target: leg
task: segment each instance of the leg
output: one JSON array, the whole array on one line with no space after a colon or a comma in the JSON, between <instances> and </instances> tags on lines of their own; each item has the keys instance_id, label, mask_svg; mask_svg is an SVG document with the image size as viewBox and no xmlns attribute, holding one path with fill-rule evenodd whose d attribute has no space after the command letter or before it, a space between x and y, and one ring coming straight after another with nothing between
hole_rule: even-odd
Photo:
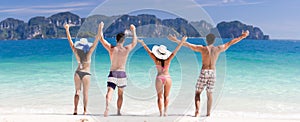
<instances>
[{"instance_id":1,"label":"leg","mask_svg":"<svg viewBox=\"0 0 300 122\"><path fill-rule=\"evenodd\" d=\"M207 92L207 116L210 116L210 113L212 105L213 97L212 96L212 92L208 91Z\"/></svg>"},{"instance_id":2,"label":"leg","mask_svg":"<svg viewBox=\"0 0 300 122\"><path fill-rule=\"evenodd\" d=\"M163 93L163 86L162 82L158 79L156 79L156 89L157 93L158 101L157 101L160 114L161 117L162 115L162 107L163 103L162 105Z\"/></svg>"},{"instance_id":3,"label":"leg","mask_svg":"<svg viewBox=\"0 0 300 122\"><path fill-rule=\"evenodd\" d=\"M104 117L107 117L108 116L109 106L113 93L114 89L111 87L106 87L108 88L106 96L106 106L104 114Z\"/></svg>"},{"instance_id":4,"label":"leg","mask_svg":"<svg viewBox=\"0 0 300 122\"><path fill-rule=\"evenodd\" d=\"M86 115L87 112L86 107L87 109L88 97L88 93L90 82L90 75L86 75L83 79L83 92L84 102L83 100L84 106L84 113L82 114Z\"/></svg>"},{"instance_id":5,"label":"leg","mask_svg":"<svg viewBox=\"0 0 300 122\"><path fill-rule=\"evenodd\" d=\"M81 81L78 75L78 74L75 73L74 78L75 88L74 103L74 111L73 115L77 115L77 108L79 100L79 98L81 87Z\"/></svg>"},{"instance_id":6,"label":"leg","mask_svg":"<svg viewBox=\"0 0 300 122\"><path fill-rule=\"evenodd\" d=\"M212 102L213 104L213 98L212 94L214 90L215 85L214 87L214 85L216 81L216 77L215 72L211 72L211 75L208 81L208 84L206 89L207 95L207 115L205 116L210 116L211 112Z\"/></svg>"},{"instance_id":7,"label":"leg","mask_svg":"<svg viewBox=\"0 0 300 122\"><path fill-rule=\"evenodd\" d=\"M200 96L203 90L206 85L206 80L204 75L203 77L204 73L203 75L202 72L201 73L198 80L197 81L196 87L195 98L195 117L201 116L200 115L200 111L199 113L200 107Z\"/></svg>"},{"instance_id":8,"label":"leg","mask_svg":"<svg viewBox=\"0 0 300 122\"><path fill-rule=\"evenodd\" d=\"M166 82L164 86L164 116L167 116L167 112L169 100L169 95L172 83L172 82L171 78L166 78L166 81L164 82Z\"/></svg>"},{"instance_id":9,"label":"leg","mask_svg":"<svg viewBox=\"0 0 300 122\"><path fill-rule=\"evenodd\" d=\"M118 88L118 94L117 107L118 110L117 115L121 115L121 111L120 113L121 109L123 100L123 90L125 89L121 88Z\"/></svg>"},{"instance_id":10,"label":"leg","mask_svg":"<svg viewBox=\"0 0 300 122\"><path fill-rule=\"evenodd\" d=\"M200 108L200 97L202 90L200 91L196 91L195 96L195 108L196 106L195 111L195 117L198 117L200 114L199 110Z\"/></svg>"}]
</instances>

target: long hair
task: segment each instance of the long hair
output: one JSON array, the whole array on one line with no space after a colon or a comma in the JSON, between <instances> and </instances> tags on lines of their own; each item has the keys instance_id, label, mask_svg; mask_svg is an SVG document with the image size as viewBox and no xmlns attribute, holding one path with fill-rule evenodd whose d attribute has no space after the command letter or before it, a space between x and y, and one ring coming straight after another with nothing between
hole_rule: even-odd
<instances>
[{"instance_id":1,"label":"long hair","mask_svg":"<svg viewBox=\"0 0 300 122\"><path fill-rule=\"evenodd\" d=\"M164 67L165 65L165 60L161 59L156 58L158 59L157 60L161 62L161 66Z\"/></svg>"},{"instance_id":2,"label":"long hair","mask_svg":"<svg viewBox=\"0 0 300 122\"><path fill-rule=\"evenodd\" d=\"M77 53L80 59L80 63L88 61L87 60L87 53L84 53L84 51L79 49L75 49L77 50Z\"/></svg>"}]
</instances>

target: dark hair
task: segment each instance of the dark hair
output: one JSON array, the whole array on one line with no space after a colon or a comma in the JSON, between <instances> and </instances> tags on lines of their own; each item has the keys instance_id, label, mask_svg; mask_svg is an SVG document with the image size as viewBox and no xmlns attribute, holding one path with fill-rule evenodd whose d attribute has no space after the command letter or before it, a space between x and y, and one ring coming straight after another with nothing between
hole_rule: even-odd
<instances>
[{"instance_id":1,"label":"dark hair","mask_svg":"<svg viewBox=\"0 0 300 122\"><path fill-rule=\"evenodd\" d=\"M206 38L207 45L209 45L214 44L215 40L215 35L211 33L207 35Z\"/></svg>"},{"instance_id":2,"label":"dark hair","mask_svg":"<svg viewBox=\"0 0 300 122\"><path fill-rule=\"evenodd\" d=\"M77 50L77 53L80 59L80 63L82 63L86 61L87 61L87 53L84 53L84 51L79 49L75 49Z\"/></svg>"},{"instance_id":3,"label":"dark hair","mask_svg":"<svg viewBox=\"0 0 300 122\"><path fill-rule=\"evenodd\" d=\"M161 62L161 67L164 67L165 65L165 60L161 59L156 58L158 59L157 60Z\"/></svg>"},{"instance_id":4,"label":"dark hair","mask_svg":"<svg viewBox=\"0 0 300 122\"><path fill-rule=\"evenodd\" d=\"M125 38L125 34L123 33L118 33L116 37L117 43L122 43L123 42Z\"/></svg>"}]
</instances>

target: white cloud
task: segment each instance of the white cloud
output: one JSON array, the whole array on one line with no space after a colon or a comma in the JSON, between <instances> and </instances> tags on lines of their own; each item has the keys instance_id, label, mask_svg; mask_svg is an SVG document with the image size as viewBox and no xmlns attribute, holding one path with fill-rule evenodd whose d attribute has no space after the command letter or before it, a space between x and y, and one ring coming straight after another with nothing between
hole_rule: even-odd
<instances>
[{"instance_id":1,"label":"white cloud","mask_svg":"<svg viewBox=\"0 0 300 122\"><path fill-rule=\"evenodd\" d=\"M210 0L204 1L196 0L200 5L200 6L204 7L217 6L232 6L245 5L249 5L260 4L264 2L262 1L251 1L251 2L244 0Z\"/></svg>"},{"instance_id":2,"label":"white cloud","mask_svg":"<svg viewBox=\"0 0 300 122\"><path fill-rule=\"evenodd\" d=\"M87 2L68 2L70 3L66 3L55 5L46 5L28 6L24 7L20 6L16 7L5 7L1 9L0 8L0 13L14 13L12 14L18 13L16 14L25 13L55 13L60 12L71 11L85 9L90 6L94 4L93 3Z\"/></svg>"},{"instance_id":3,"label":"white cloud","mask_svg":"<svg viewBox=\"0 0 300 122\"><path fill-rule=\"evenodd\" d=\"M86 2L69 2L71 3L66 3L58 5L47 5L33 6L35 8L53 8L51 9L56 8L62 8L77 7L83 7L93 5L92 3Z\"/></svg>"},{"instance_id":4,"label":"white cloud","mask_svg":"<svg viewBox=\"0 0 300 122\"><path fill-rule=\"evenodd\" d=\"M224 0L221 2L226 3L236 2L234 1L236 0Z\"/></svg>"},{"instance_id":5,"label":"white cloud","mask_svg":"<svg viewBox=\"0 0 300 122\"><path fill-rule=\"evenodd\" d=\"M19 11L23 11L27 9L23 8L12 8L10 9L2 9L1 8L0 13L14 13Z\"/></svg>"}]
</instances>

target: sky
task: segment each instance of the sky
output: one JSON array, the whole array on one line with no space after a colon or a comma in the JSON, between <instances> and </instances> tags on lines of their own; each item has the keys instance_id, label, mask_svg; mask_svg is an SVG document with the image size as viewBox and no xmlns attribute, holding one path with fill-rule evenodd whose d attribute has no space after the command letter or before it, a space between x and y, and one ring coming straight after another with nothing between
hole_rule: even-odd
<instances>
[{"instance_id":1,"label":"sky","mask_svg":"<svg viewBox=\"0 0 300 122\"><path fill-rule=\"evenodd\" d=\"M300 17L298 12L300 11L300 0L194 0L195 4L196 3L195 7L202 7L212 19L216 23L224 21L232 21L237 20L247 24L255 26L261 28L265 34L270 35L271 39L287 39L300 40ZM68 11L72 12L82 17L86 17L93 10L99 5L110 0L51 0L22 0L1 0L0 9L0 22L6 18L14 18L22 20L27 21L32 17L39 16L45 16L47 17L59 12L63 12ZM193 16L197 15L197 12L188 12L189 16ZM153 2L158 3L165 0L149 0ZM127 6L139 6L140 3L136 4L131 3ZM171 1L174 0L169 0L171 4L177 4ZM193 0L181 0L184 1L193 1Z\"/></svg>"}]
</instances>

